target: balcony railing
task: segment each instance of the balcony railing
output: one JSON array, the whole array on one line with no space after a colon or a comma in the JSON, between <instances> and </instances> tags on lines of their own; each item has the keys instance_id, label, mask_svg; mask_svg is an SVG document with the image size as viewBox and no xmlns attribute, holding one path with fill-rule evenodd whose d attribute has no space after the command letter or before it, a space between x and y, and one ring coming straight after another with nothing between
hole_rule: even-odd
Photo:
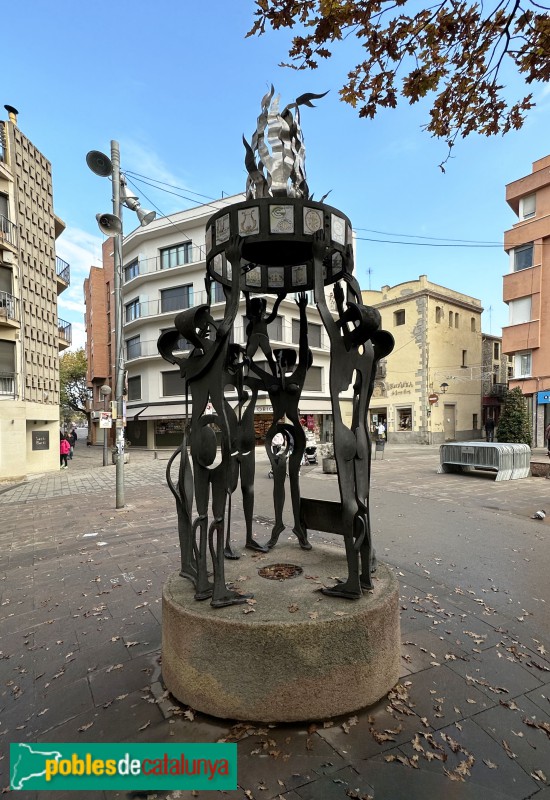
<instances>
[{"instance_id":1,"label":"balcony railing","mask_svg":"<svg viewBox=\"0 0 550 800\"><path fill-rule=\"evenodd\" d=\"M145 340L137 342L130 340L126 347L126 362L139 358L158 356L157 339L153 340ZM280 326L278 331L270 333L272 346L275 347L283 344L298 349L298 344L293 338L292 323L285 323ZM243 346L246 344L246 330L244 325L236 325L233 332L232 341ZM319 341L320 347L310 343L311 348L328 352L329 348L327 336L323 330Z\"/></svg>"},{"instance_id":2,"label":"balcony railing","mask_svg":"<svg viewBox=\"0 0 550 800\"><path fill-rule=\"evenodd\" d=\"M495 397L504 398L508 390L507 384L503 383L494 383L490 388L489 395Z\"/></svg>"},{"instance_id":3,"label":"balcony railing","mask_svg":"<svg viewBox=\"0 0 550 800\"><path fill-rule=\"evenodd\" d=\"M19 320L19 303L18 298L7 292L1 291L0 294L0 319Z\"/></svg>"},{"instance_id":4,"label":"balcony railing","mask_svg":"<svg viewBox=\"0 0 550 800\"><path fill-rule=\"evenodd\" d=\"M3 240L14 247L16 243L16 227L7 217L0 215L0 244Z\"/></svg>"},{"instance_id":5,"label":"balcony railing","mask_svg":"<svg viewBox=\"0 0 550 800\"><path fill-rule=\"evenodd\" d=\"M125 309L124 321L125 325L138 319L150 317L166 313L176 313L182 310L203 304L208 304L208 298L206 290L190 291L189 297L160 299L136 303L128 304ZM218 304L225 303L225 296L221 288L220 284L215 284L211 289L210 304L215 307ZM292 299L292 295L289 294L288 299ZM310 305L314 305L312 300Z\"/></svg>"},{"instance_id":6,"label":"balcony railing","mask_svg":"<svg viewBox=\"0 0 550 800\"><path fill-rule=\"evenodd\" d=\"M175 264L168 266L163 266L162 256L141 259L125 264L123 268L123 278L125 284L136 278L145 275L151 274L197 263L205 260L206 254L205 246L194 245L185 255L185 260L180 264Z\"/></svg>"},{"instance_id":7,"label":"balcony railing","mask_svg":"<svg viewBox=\"0 0 550 800\"><path fill-rule=\"evenodd\" d=\"M70 265L60 257L56 256L56 275L69 286L70 282Z\"/></svg>"},{"instance_id":8,"label":"balcony railing","mask_svg":"<svg viewBox=\"0 0 550 800\"><path fill-rule=\"evenodd\" d=\"M7 396L15 398L17 393L16 372L0 372L0 396Z\"/></svg>"},{"instance_id":9,"label":"balcony railing","mask_svg":"<svg viewBox=\"0 0 550 800\"><path fill-rule=\"evenodd\" d=\"M58 319L58 329L59 337L70 344L72 343L72 327L71 323L69 323L59 318Z\"/></svg>"}]
</instances>

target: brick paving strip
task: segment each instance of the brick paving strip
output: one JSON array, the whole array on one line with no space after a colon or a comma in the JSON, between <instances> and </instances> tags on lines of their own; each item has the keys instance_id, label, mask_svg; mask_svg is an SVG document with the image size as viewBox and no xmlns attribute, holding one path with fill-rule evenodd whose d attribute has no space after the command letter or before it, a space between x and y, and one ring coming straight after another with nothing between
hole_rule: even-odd
<instances>
[{"instance_id":1,"label":"brick paving strip","mask_svg":"<svg viewBox=\"0 0 550 800\"><path fill-rule=\"evenodd\" d=\"M238 741L240 790L222 796L298 800L366 797L415 800L445 797L496 800L550 797L550 647L527 619L505 614L484 589L465 591L423 568L426 554L408 566L393 563L401 588L402 678L391 694L375 706L345 718L292 725L264 725L215 720L180 705L163 690L160 660L161 585L178 564L175 508L164 482L165 462L153 461L150 454L133 454L126 481L127 509L114 511L114 467L101 468L97 451L78 464L78 449L68 471L39 479L0 494L1 516L0 543L0 788L8 786L9 741L50 742L122 741L135 742ZM481 515L496 502L500 513L525 517L524 510L540 503L548 485L543 479L525 479L520 487L452 475L434 477L433 451L399 455L373 465L373 493L384 494L384 475L393 476L392 503L409 488L409 501L453 510L469 496ZM271 483L258 469L258 539L268 538ZM309 491L328 491L335 481L314 469L304 475ZM207 798L215 793L171 792L168 798ZM242 553L243 569L254 568L253 555ZM126 797L126 793L108 792L109 798ZM232 517L242 519L236 502Z\"/></svg>"}]
</instances>

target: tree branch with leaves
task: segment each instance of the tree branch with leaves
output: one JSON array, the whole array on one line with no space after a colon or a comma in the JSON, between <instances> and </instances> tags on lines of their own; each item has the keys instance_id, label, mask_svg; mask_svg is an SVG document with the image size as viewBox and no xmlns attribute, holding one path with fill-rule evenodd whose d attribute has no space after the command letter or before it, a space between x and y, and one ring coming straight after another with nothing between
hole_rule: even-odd
<instances>
[{"instance_id":1,"label":"tree branch with leaves","mask_svg":"<svg viewBox=\"0 0 550 800\"><path fill-rule=\"evenodd\" d=\"M60 406L64 417L70 417L75 413L86 414L86 401L88 397L88 391L86 378L87 362L85 350L81 348L75 351L66 351L60 358Z\"/></svg>"},{"instance_id":2,"label":"tree branch with leaves","mask_svg":"<svg viewBox=\"0 0 550 800\"><path fill-rule=\"evenodd\" d=\"M301 34L295 35L289 52L290 62L282 65L300 70L316 69L322 59L331 59L333 48L351 35L359 41L366 57L348 72L347 80L339 91L342 100L358 110L359 116L372 119L381 108L396 108L399 95L412 105L431 93L435 95L425 130L446 142L449 154L440 166L442 171L458 137L465 137L474 132L489 136L521 128L527 112L535 106L532 92L509 100L502 74L506 59L527 85L550 81L550 7L528 0L500 0L490 7L466 0L444 0L423 8L408 0L256 0L255 21L247 36L264 34L267 26L273 29L301 27Z\"/></svg>"}]
</instances>

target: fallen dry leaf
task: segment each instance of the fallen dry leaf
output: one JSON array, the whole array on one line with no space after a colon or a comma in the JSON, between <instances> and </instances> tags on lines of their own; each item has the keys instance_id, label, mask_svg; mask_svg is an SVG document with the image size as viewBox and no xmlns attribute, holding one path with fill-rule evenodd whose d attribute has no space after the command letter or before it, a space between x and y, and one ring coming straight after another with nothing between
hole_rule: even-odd
<instances>
[{"instance_id":1,"label":"fallen dry leaf","mask_svg":"<svg viewBox=\"0 0 550 800\"><path fill-rule=\"evenodd\" d=\"M79 733L80 732L83 732L87 730L91 727L93 726L94 722L92 721L91 723L85 724L78 728Z\"/></svg>"}]
</instances>

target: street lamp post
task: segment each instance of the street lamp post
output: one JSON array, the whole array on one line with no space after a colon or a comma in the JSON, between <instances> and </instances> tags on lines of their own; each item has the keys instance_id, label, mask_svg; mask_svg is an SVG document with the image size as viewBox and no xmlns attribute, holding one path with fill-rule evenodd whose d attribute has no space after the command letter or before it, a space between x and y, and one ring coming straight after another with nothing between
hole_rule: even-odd
<instances>
[{"instance_id":1,"label":"street lamp post","mask_svg":"<svg viewBox=\"0 0 550 800\"><path fill-rule=\"evenodd\" d=\"M103 465L104 467L108 465L108 429L104 427L103 432ZM104 401L104 411L108 411L107 400L111 393L111 387L105 384L100 387L100 391Z\"/></svg>"},{"instance_id":2,"label":"street lamp post","mask_svg":"<svg viewBox=\"0 0 550 800\"><path fill-rule=\"evenodd\" d=\"M113 283L115 320L115 372L116 432L115 436L116 490L116 509L123 508L125 504L124 491L124 461L125 455L124 416L124 360L122 326L122 277L123 205L136 212L142 227L148 224L156 217L155 212L149 212L141 209L138 199L127 191L125 178L121 176L120 165L120 149L117 141L111 140L111 159L98 151L90 151L85 158L89 167L97 175L112 178L112 199L113 213L95 215L100 229L104 235L114 237L114 279Z\"/></svg>"}]
</instances>

